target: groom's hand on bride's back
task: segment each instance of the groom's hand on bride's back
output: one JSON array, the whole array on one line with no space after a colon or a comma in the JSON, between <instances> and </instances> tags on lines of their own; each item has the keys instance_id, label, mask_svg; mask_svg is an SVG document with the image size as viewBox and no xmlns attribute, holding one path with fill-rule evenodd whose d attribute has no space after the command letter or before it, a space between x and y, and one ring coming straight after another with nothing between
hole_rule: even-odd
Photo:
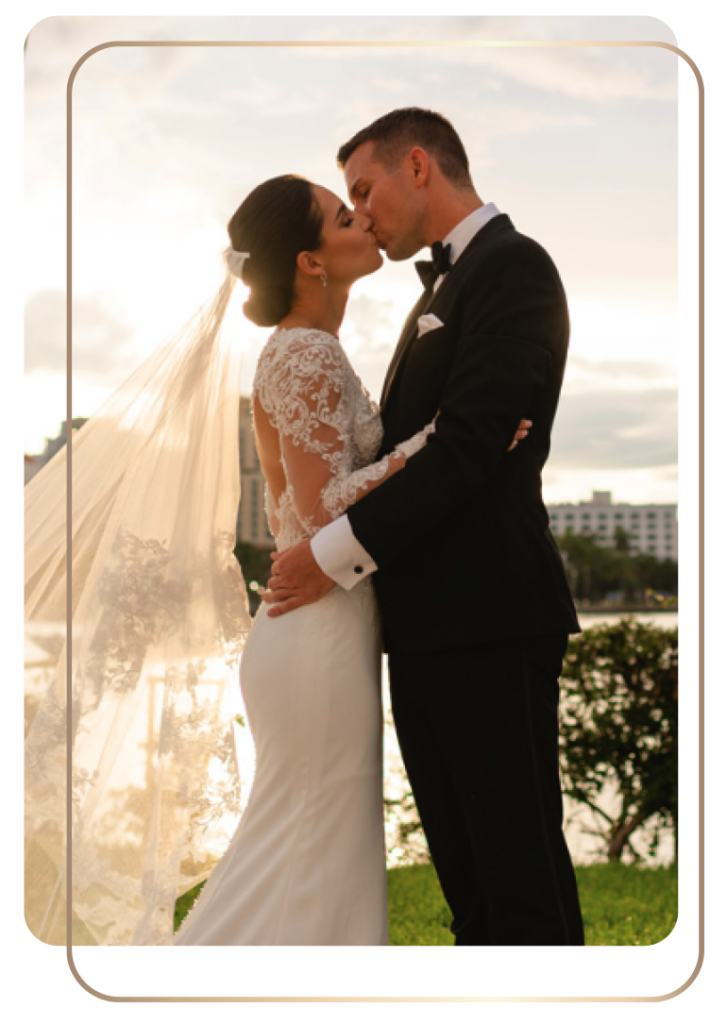
<instances>
[{"instance_id":1,"label":"groom's hand on bride's back","mask_svg":"<svg viewBox=\"0 0 727 1024\"><path fill-rule=\"evenodd\" d=\"M271 617L277 617L304 605L313 603L321 598L335 586L335 582L322 571L312 553L310 541L305 540L284 551L272 553L273 567L267 590L261 593L262 600L271 606L266 613Z\"/></svg>"}]
</instances>

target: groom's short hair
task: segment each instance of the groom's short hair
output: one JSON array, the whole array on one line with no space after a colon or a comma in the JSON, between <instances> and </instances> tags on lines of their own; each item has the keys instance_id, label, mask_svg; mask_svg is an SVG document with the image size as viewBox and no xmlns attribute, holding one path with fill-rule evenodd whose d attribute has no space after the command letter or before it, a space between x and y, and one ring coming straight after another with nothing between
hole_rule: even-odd
<instances>
[{"instance_id":1,"label":"groom's short hair","mask_svg":"<svg viewBox=\"0 0 727 1024\"><path fill-rule=\"evenodd\" d=\"M408 107L389 112L358 132L338 150L337 158L338 166L342 169L355 150L368 141L374 142L373 159L383 164L387 171L393 171L407 151L418 145L434 157L443 175L459 187L473 187L469 171L469 163L462 141L452 125L444 116L433 111L415 107Z\"/></svg>"}]
</instances>

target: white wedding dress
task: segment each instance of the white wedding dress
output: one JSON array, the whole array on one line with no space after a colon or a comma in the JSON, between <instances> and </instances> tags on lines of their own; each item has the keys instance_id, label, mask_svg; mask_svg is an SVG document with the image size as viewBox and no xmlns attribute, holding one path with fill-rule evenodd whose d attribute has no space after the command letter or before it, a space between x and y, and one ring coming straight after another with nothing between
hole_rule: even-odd
<instances>
[{"instance_id":1,"label":"white wedding dress","mask_svg":"<svg viewBox=\"0 0 727 1024\"><path fill-rule=\"evenodd\" d=\"M370 578L347 591L336 585L321 601L272 619L261 606L243 649L241 676L243 698L256 750L256 771L248 804L235 835L174 939L174 945L386 945L388 940L382 765L381 649L375 600ZM260 356L252 393L277 435L286 486L276 498L268 480L266 492L269 523L279 551L313 535L387 474L389 458L374 462L383 435L379 413L335 337L324 332L300 328L274 331ZM396 450L410 456L424 445L433 423Z\"/></svg>"}]
</instances>

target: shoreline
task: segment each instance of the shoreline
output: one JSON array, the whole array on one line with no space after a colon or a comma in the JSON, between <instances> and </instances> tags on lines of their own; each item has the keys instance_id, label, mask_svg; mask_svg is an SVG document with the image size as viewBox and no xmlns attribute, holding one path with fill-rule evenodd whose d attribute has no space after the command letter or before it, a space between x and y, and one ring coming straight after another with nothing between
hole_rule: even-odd
<instances>
[{"instance_id":1,"label":"shoreline","mask_svg":"<svg viewBox=\"0 0 727 1024\"><path fill-rule=\"evenodd\" d=\"M629 606L602 604L604 605L589 605L584 607L576 605L576 611L579 615L594 614L662 614L678 613L678 606L671 607L651 606L645 606L641 605L637 606Z\"/></svg>"}]
</instances>

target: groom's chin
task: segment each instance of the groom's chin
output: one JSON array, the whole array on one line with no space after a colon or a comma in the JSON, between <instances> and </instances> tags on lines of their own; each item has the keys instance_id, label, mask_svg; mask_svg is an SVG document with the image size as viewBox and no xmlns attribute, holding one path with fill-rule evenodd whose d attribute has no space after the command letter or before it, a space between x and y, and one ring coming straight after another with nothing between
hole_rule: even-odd
<instances>
[{"instance_id":1,"label":"groom's chin","mask_svg":"<svg viewBox=\"0 0 727 1024\"><path fill-rule=\"evenodd\" d=\"M419 251L421 247L414 249L409 246L398 247L390 243L384 251L388 260L392 262L401 262L409 259Z\"/></svg>"},{"instance_id":2,"label":"groom's chin","mask_svg":"<svg viewBox=\"0 0 727 1024\"><path fill-rule=\"evenodd\" d=\"M404 255L394 247L390 246L382 250L388 260L392 262L400 262L408 258L406 255Z\"/></svg>"}]
</instances>

